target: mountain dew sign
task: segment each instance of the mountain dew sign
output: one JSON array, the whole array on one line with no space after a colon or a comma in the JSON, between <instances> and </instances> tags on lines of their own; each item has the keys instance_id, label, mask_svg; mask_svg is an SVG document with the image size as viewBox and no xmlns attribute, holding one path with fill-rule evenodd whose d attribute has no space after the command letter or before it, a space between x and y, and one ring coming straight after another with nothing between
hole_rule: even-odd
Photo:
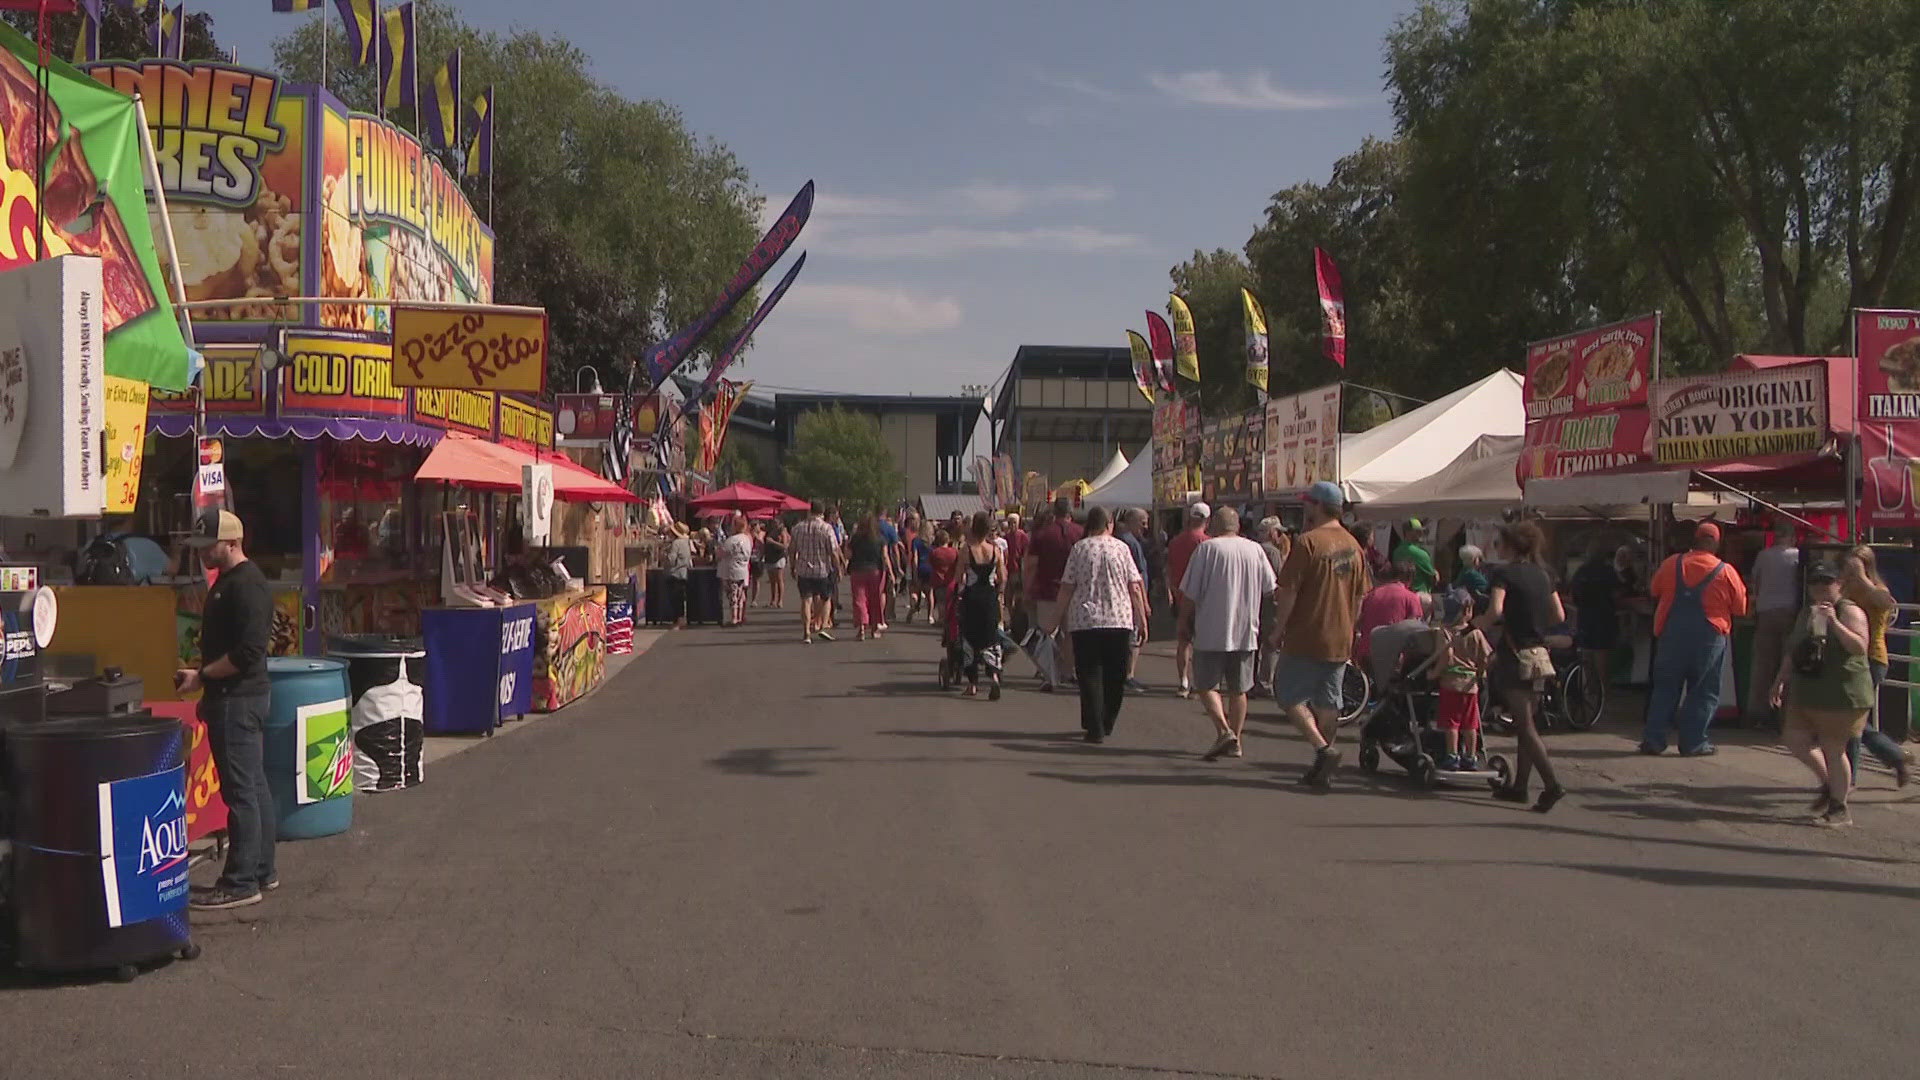
<instances>
[{"instance_id":1,"label":"mountain dew sign","mask_svg":"<svg viewBox=\"0 0 1920 1080\"><path fill-rule=\"evenodd\" d=\"M299 707L296 714L295 763L299 782L296 795L299 804L304 805L353 794L352 772L353 756L349 726L349 702L344 698Z\"/></svg>"}]
</instances>

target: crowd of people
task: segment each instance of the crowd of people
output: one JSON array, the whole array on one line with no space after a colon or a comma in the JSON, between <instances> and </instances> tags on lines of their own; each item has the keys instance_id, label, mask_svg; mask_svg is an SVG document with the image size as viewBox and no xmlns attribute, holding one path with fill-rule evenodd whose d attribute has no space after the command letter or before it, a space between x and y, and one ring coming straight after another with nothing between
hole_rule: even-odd
<instances>
[{"instance_id":1,"label":"crowd of people","mask_svg":"<svg viewBox=\"0 0 1920 1080\"><path fill-rule=\"evenodd\" d=\"M1610 684L1612 659L1637 617L1656 638L1640 751L1698 757L1717 753L1708 732L1720 707L1721 678L1735 618L1751 613L1756 621L1746 713L1750 725L1772 724L1821 784L1813 808L1818 824L1844 824L1862 747L1907 784L1911 757L1873 724L1876 693L1887 672L1886 632L1897 608L1868 547L1804 571L1791 528L1779 527L1744 575L1720 556L1721 528L1711 520L1694 526L1690 546L1648 570L1634 544L1598 544L1564 581L1547 567L1541 529L1524 520L1501 527L1490 553L1471 543L1450 551L1446 580L1416 521L1405 522L1389 555L1368 531L1345 524L1342 491L1323 481L1308 492L1297 533L1273 516L1249 523L1233 507L1188 506L1180 530L1157 538L1146 510L1091 508L1082 518L1061 498L1028 523L1017 513L973 513L926 521L912 509L860 516L849 530L837 508L819 504L793 526L735 515L712 530L677 526L667 563L681 613L687 570L711 562L724 588L723 624L742 624L753 607L784 608L788 574L802 603L804 642L834 641L844 578L857 641L879 638L897 617L941 626L954 683L967 694L1001 698L1005 659L1021 649L1033 656L1043 692L1077 688L1084 736L1091 744L1111 738L1126 695L1147 691L1137 668L1155 610L1174 614L1175 693L1200 701L1215 731L1204 759L1242 756L1249 699L1271 695L1314 751L1302 782L1325 789L1343 759L1337 741L1348 664L1391 673L1402 638L1389 637L1389 654L1372 655L1383 631L1420 625L1439 641L1434 723L1445 735L1439 769L1475 769L1482 761L1481 716L1488 695L1519 736L1516 768L1494 796L1548 812L1566 794L1540 733L1542 696L1560 658L1578 657L1592 687Z\"/></svg>"}]
</instances>

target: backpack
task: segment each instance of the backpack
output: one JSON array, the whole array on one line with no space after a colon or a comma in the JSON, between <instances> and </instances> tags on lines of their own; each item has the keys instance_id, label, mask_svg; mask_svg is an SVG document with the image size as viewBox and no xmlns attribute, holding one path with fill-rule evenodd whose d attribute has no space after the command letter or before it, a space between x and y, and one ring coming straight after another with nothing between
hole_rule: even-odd
<instances>
[{"instance_id":1,"label":"backpack","mask_svg":"<svg viewBox=\"0 0 1920 1080\"><path fill-rule=\"evenodd\" d=\"M75 582L80 585L132 585L137 583L128 554L117 538L103 534L92 541L82 551L77 562Z\"/></svg>"}]
</instances>

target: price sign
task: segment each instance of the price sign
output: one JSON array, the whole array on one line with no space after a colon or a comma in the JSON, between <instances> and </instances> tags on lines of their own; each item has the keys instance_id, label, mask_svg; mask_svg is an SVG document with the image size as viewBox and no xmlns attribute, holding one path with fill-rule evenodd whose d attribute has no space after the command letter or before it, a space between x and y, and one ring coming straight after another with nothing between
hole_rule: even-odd
<instances>
[{"instance_id":1,"label":"price sign","mask_svg":"<svg viewBox=\"0 0 1920 1080\"><path fill-rule=\"evenodd\" d=\"M394 366L393 379L395 386L543 393L545 387L548 325L546 315L506 312L479 307L444 310L396 306L393 313Z\"/></svg>"}]
</instances>

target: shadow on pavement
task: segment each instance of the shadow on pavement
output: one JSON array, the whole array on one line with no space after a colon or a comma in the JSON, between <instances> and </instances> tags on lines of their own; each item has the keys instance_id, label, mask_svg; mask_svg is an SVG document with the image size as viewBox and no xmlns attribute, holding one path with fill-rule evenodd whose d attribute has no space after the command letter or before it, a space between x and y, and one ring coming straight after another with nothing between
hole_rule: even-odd
<instances>
[{"instance_id":1,"label":"shadow on pavement","mask_svg":"<svg viewBox=\"0 0 1920 1080\"><path fill-rule=\"evenodd\" d=\"M787 759L786 755L824 753L838 748L829 746L797 746L793 747L757 747L732 750L708 762L711 766L729 774L768 777L802 778L817 775L814 769L800 767L801 763Z\"/></svg>"},{"instance_id":2,"label":"shadow on pavement","mask_svg":"<svg viewBox=\"0 0 1920 1080\"><path fill-rule=\"evenodd\" d=\"M876 734L903 737L992 740L999 739L1024 739L1057 741L1068 740L1079 741L1083 733L1078 729L1053 733L965 729L892 729L875 732Z\"/></svg>"},{"instance_id":3,"label":"shadow on pavement","mask_svg":"<svg viewBox=\"0 0 1920 1080\"><path fill-rule=\"evenodd\" d=\"M1429 869L1444 866L1484 866L1557 868L1667 885L1709 888L1744 888L1862 894L1911 900L1920 898L1920 888L1870 882L1657 867L1633 867L1604 864L1520 860L1445 860L1355 859L1348 863L1384 866L1416 866Z\"/></svg>"},{"instance_id":4,"label":"shadow on pavement","mask_svg":"<svg viewBox=\"0 0 1920 1080\"><path fill-rule=\"evenodd\" d=\"M1907 866L1912 864L1907 859L1784 846L1776 846L1637 834L1627 836L1614 832L1548 824L1535 817L1525 824L1515 821L1456 822L1331 823L1315 826L1328 829L1390 830L1477 828L1522 829L1532 832L1549 832L1596 839L1620 841L1629 844L1656 843L1748 854L1827 858L1875 864Z\"/></svg>"}]
</instances>

